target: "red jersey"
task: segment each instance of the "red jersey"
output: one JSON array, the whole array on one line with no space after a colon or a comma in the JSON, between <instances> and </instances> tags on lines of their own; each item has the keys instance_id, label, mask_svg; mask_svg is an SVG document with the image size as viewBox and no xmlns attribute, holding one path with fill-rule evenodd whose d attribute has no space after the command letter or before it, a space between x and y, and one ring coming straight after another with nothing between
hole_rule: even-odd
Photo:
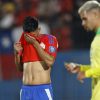
<instances>
[{"instance_id":1,"label":"red jersey","mask_svg":"<svg viewBox=\"0 0 100 100\"><path fill-rule=\"evenodd\" d=\"M56 37L52 36L53 35L43 34L39 34L41 35L37 37L39 38L37 38L39 43L42 49L43 47L44 51L51 55L51 56L56 57L57 50L58 46L58 43ZM31 62L38 61L42 61L38 54L36 49L35 49L34 45L31 44L26 41L24 37L24 33L23 33L20 39L21 44L23 48L22 55L22 62Z\"/></svg>"}]
</instances>

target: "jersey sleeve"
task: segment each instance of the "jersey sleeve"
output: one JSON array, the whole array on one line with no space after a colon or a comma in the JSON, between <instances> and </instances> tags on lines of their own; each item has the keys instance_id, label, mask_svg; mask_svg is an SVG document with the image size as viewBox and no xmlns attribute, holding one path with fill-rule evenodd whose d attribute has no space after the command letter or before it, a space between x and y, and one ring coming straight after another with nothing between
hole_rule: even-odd
<instances>
[{"instance_id":1,"label":"jersey sleeve","mask_svg":"<svg viewBox=\"0 0 100 100\"><path fill-rule=\"evenodd\" d=\"M88 79L88 77L92 77L96 78L96 77L100 76L100 68L99 67L97 68L91 68L91 66L89 65L81 65L80 68L80 70L85 72L85 75Z\"/></svg>"},{"instance_id":2,"label":"jersey sleeve","mask_svg":"<svg viewBox=\"0 0 100 100\"><path fill-rule=\"evenodd\" d=\"M49 35L51 36L48 36L46 44L46 52L55 58L57 54L58 45L58 41L57 41L56 37Z\"/></svg>"},{"instance_id":3,"label":"jersey sleeve","mask_svg":"<svg viewBox=\"0 0 100 100\"><path fill-rule=\"evenodd\" d=\"M86 71L90 69L92 67L89 65L80 65L80 70L82 71Z\"/></svg>"},{"instance_id":4,"label":"jersey sleeve","mask_svg":"<svg viewBox=\"0 0 100 100\"><path fill-rule=\"evenodd\" d=\"M88 77L92 77L97 78L95 77L100 77L100 68L92 68L90 69L85 72L85 76Z\"/></svg>"}]
</instances>

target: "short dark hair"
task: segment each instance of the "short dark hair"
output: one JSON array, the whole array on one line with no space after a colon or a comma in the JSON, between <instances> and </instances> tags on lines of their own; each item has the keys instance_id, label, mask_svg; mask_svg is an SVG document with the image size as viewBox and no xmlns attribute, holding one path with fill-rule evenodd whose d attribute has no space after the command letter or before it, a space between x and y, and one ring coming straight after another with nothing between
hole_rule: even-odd
<instances>
[{"instance_id":1,"label":"short dark hair","mask_svg":"<svg viewBox=\"0 0 100 100\"><path fill-rule=\"evenodd\" d=\"M37 18L30 16L29 16L25 18L23 22L23 31L26 32L30 32L28 33L33 32L38 28L38 22Z\"/></svg>"}]
</instances>

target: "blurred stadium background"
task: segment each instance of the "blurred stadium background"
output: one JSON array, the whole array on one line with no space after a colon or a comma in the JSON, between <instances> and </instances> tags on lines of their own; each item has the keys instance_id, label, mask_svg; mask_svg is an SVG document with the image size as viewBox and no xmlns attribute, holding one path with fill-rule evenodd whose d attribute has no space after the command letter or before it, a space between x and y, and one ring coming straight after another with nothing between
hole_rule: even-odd
<instances>
[{"instance_id":1,"label":"blurred stadium background","mask_svg":"<svg viewBox=\"0 0 100 100\"><path fill-rule=\"evenodd\" d=\"M89 64L89 52L90 44L95 34L91 32L86 32L81 25L81 21L77 13L77 11L81 4L88 0L0 0L0 100L19 100L19 92L22 84L21 80L22 74L17 71L14 63L13 44L14 42L18 41L19 38L22 32L22 25L23 19L27 16L36 16L40 21L41 33L51 34L57 37L59 45L57 58L52 70L51 76L52 76L53 85L54 91L54 100L90 100L91 90L91 83L90 85L91 80L90 79L86 79L84 84L80 84L76 79L76 75L72 75L66 71L64 67L64 63L65 61L69 62L72 61L77 63L88 64Z\"/></svg>"}]
</instances>

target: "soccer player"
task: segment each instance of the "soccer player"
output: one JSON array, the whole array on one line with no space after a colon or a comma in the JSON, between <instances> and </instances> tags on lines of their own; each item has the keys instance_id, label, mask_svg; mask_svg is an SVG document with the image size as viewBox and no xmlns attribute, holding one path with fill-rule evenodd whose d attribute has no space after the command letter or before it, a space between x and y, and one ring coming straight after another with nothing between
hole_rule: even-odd
<instances>
[{"instance_id":1,"label":"soccer player","mask_svg":"<svg viewBox=\"0 0 100 100\"><path fill-rule=\"evenodd\" d=\"M96 1L90 0L92 1L88 1L85 3L80 7L78 12L82 21L82 24L84 28L88 31L88 30L93 31L95 32L95 36L91 44L90 55L90 63L91 61L90 65L81 65L73 63L67 63L69 64L65 63L65 65L66 69L72 73L78 73L77 77L79 81L80 80L81 82L83 82L82 80L85 78L92 78L92 95L91 100L100 100L100 3Z\"/></svg>"},{"instance_id":2,"label":"soccer player","mask_svg":"<svg viewBox=\"0 0 100 100\"><path fill-rule=\"evenodd\" d=\"M51 35L45 34L40 34L40 30L38 26L38 20L36 18L29 16L30 17L26 17L23 23L23 32L21 37L19 43L15 43L14 45L15 55L15 61L16 65L19 70L23 71L23 84L20 95L20 100L53 100L53 93L51 81L50 74L51 68L55 60L56 55L57 51L57 41L55 37Z\"/></svg>"}]
</instances>

